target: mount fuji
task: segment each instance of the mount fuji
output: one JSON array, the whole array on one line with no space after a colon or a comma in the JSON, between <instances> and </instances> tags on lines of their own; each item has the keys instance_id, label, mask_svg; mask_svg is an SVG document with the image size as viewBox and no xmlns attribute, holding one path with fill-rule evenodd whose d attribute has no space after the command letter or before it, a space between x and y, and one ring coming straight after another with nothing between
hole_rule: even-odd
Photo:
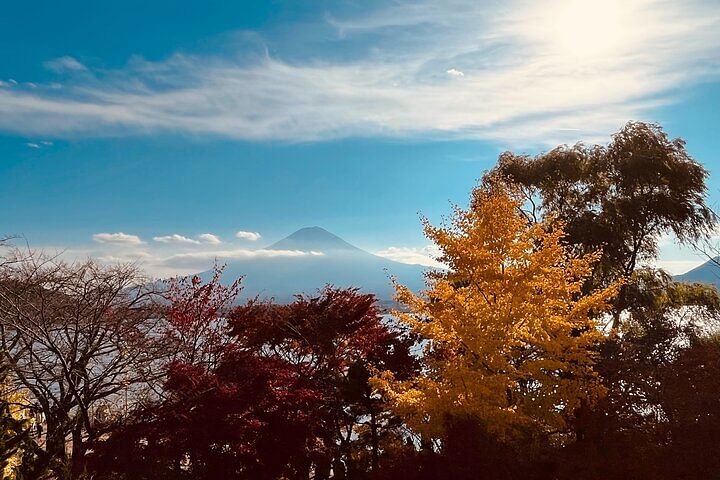
<instances>
[{"instance_id":1,"label":"mount fuji","mask_svg":"<svg viewBox=\"0 0 720 480\"><path fill-rule=\"evenodd\" d=\"M391 303L394 295L391 278L415 291L421 290L424 286L424 273L429 267L402 263L372 254L353 245L322 228L316 226L301 229L264 249L271 250L301 252L305 254L294 256L269 256L232 260L227 264L223 274L224 281L231 281L242 276L241 300L255 297L272 298L279 302L291 301L294 295L301 293L314 294L319 289L328 284L338 287L357 287L363 292L375 294L381 303ZM212 276L212 270L198 274L203 280Z\"/></svg>"},{"instance_id":2,"label":"mount fuji","mask_svg":"<svg viewBox=\"0 0 720 480\"><path fill-rule=\"evenodd\" d=\"M690 283L703 283L713 285L716 287L720 287L720 257L716 257L709 260L695 268L683 274L674 276L674 280Z\"/></svg>"}]
</instances>

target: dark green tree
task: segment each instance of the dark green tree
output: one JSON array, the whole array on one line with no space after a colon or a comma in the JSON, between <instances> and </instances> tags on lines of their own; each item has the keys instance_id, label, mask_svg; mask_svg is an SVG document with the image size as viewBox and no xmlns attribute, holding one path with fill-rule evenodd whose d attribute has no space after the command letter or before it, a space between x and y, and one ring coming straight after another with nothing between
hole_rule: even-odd
<instances>
[{"instance_id":1,"label":"dark green tree","mask_svg":"<svg viewBox=\"0 0 720 480\"><path fill-rule=\"evenodd\" d=\"M612 137L612 141L607 146L579 144L559 147L534 157L506 152L501 155L497 165L486 178L499 178L520 188L526 195L529 207L526 213L533 220L550 215L564 222L568 242L583 252L602 250L602 257L596 268L589 288L607 285L622 277L629 279L641 262L657 258L658 242L663 235L672 234L682 243L693 244L706 238L716 224L716 217L705 201L708 171L688 154L683 139L670 139L659 125L631 121ZM620 321L619 312L627 308L630 302L629 285L618 296L613 327L618 328Z\"/></svg>"},{"instance_id":2,"label":"dark green tree","mask_svg":"<svg viewBox=\"0 0 720 480\"><path fill-rule=\"evenodd\" d=\"M644 270L635 273L638 277L628 294L633 314L623 323L621 335L611 337L605 344L598 367L608 391L604 399L592 409L585 409L578 414L575 429L577 441L560 453L558 478L646 478L665 479L688 478L713 478L720 469L720 344L715 334L720 304L717 291L712 286L681 284L656 271Z\"/></svg>"},{"instance_id":3,"label":"dark green tree","mask_svg":"<svg viewBox=\"0 0 720 480\"><path fill-rule=\"evenodd\" d=\"M575 442L560 451L555 478L700 478L717 475L716 454L697 455L716 439L718 384L714 376L720 367L718 343L712 337L720 317L720 296L713 286L677 283L664 271L644 266L657 258L660 238L672 234L681 242L694 247L707 239L716 226L716 217L706 202L707 170L687 153L683 139L672 139L656 124L630 122L605 146L562 146L535 157L504 153L486 179L510 183L526 194L528 220L535 221L551 216L565 223L566 241L582 252L602 250L602 256L586 288L606 285L622 277L626 282L616 300L612 321L612 334L604 344L596 366L609 393L595 407L578 409L574 426Z\"/></svg>"}]
</instances>

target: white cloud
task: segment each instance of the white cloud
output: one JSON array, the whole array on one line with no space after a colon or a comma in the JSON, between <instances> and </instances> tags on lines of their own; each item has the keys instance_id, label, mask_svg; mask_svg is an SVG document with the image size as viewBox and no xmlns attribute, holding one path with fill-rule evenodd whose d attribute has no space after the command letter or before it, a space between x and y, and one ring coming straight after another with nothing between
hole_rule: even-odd
<instances>
[{"instance_id":1,"label":"white cloud","mask_svg":"<svg viewBox=\"0 0 720 480\"><path fill-rule=\"evenodd\" d=\"M222 242L219 237L210 233L204 233L197 236L196 239L191 238L178 234L152 237L155 242L167 244L192 244L196 245L205 244L211 244L215 245L223 243Z\"/></svg>"},{"instance_id":2,"label":"white cloud","mask_svg":"<svg viewBox=\"0 0 720 480\"><path fill-rule=\"evenodd\" d=\"M703 264L705 262L701 260L659 260L653 263L654 268L655 267L661 268L673 275L683 274Z\"/></svg>"},{"instance_id":3,"label":"white cloud","mask_svg":"<svg viewBox=\"0 0 720 480\"><path fill-rule=\"evenodd\" d=\"M218 250L195 252L187 252L175 254L163 259L161 263L166 266L171 266L175 268L190 267L198 267L203 268L208 266L209 262L216 260L221 262L233 260L237 260L263 258L287 258L324 255L322 252L314 252L295 250L276 250L260 249L256 250L244 249L233 249L231 250Z\"/></svg>"},{"instance_id":4,"label":"white cloud","mask_svg":"<svg viewBox=\"0 0 720 480\"><path fill-rule=\"evenodd\" d=\"M140 266L145 267L145 261L154 257L150 252L143 250L134 250L135 246L131 245L113 244L103 244L98 246L73 247L50 245L42 246L36 250L58 259L69 262L81 262L87 259L94 259L105 264L128 263L143 262Z\"/></svg>"},{"instance_id":5,"label":"white cloud","mask_svg":"<svg viewBox=\"0 0 720 480\"><path fill-rule=\"evenodd\" d=\"M190 252L173 255L170 259L190 258L197 259L210 259L214 258L223 259L264 258L281 257L294 257L312 255L323 255L322 252L311 251L291 250L259 249L255 250L247 249L234 249L230 250L218 250L198 252Z\"/></svg>"},{"instance_id":6,"label":"white cloud","mask_svg":"<svg viewBox=\"0 0 720 480\"><path fill-rule=\"evenodd\" d=\"M176 243L157 245L145 245L140 248L135 244L103 243L94 247L72 249L57 247L44 247L45 251L52 252L69 261L75 261L87 258L93 258L105 264L130 263L138 263L141 269L156 278L165 278L177 275L184 275L200 271L209 268L215 260L222 263L263 258L298 258L312 256L323 256L323 252L294 250L238 249L178 251L180 245Z\"/></svg>"},{"instance_id":7,"label":"white cloud","mask_svg":"<svg viewBox=\"0 0 720 480\"><path fill-rule=\"evenodd\" d=\"M153 237L153 241L161 243L192 244L199 244L202 242L177 234L171 234L173 235L159 236Z\"/></svg>"},{"instance_id":8,"label":"white cloud","mask_svg":"<svg viewBox=\"0 0 720 480\"><path fill-rule=\"evenodd\" d=\"M74 72L87 70L87 67L80 62L76 59L70 56L63 56L55 59L44 62L44 66L49 70L59 73L69 71Z\"/></svg>"},{"instance_id":9,"label":"white cloud","mask_svg":"<svg viewBox=\"0 0 720 480\"><path fill-rule=\"evenodd\" d=\"M401 263L414 264L440 268L446 267L436 259L440 253L439 249L434 244L419 248L415 247L389 247L383 250L374 252L376 255L390 259Z\"/></svg>"},{"instance_id":10,"label":"white cloud","mask_svg":"<svg viewBox=\"0 0 720 480\"><path fill-rule=\"evenodd\" d=\"M122 232L118 232L116 233L97 233L92 236L93 240L99 243L119 244L126 245L138 245L143 243L139 237L135 235L126 234Z\"/></svg>"},{"instance_id":11,"label":"white cloud","mask_svg":"<svg viewBox=\"0 0 720 480\"><path fill-rule=\"evenodd\" d=\"M137 61L92 81L79 77L59 91L0 89L0 128L25 134L82 135L130 134L151 131L171 131L214 135L247 140L317 140L356 135L408 136L416 135L489 139L514 146L601 139L630 119L654 119L656 109L674 101L677 88L720 77L720 14L711 1L638 0L593 2L574 0L519 0L489 4L475 0L427 1L397 2L359 17L331 19L343 42L363 41L364 53L351 60L338 60L314 51L313 60L265 58L240 62L235 58L205 58L179 54L161 62ZM454 83L453 74L437 75L457 61L474 73ZM64 69L73 63L64 58Z\"/></svg>"},{"instance_id":12,"label":"white cloud","mask_svg":"<svg viewBox=\"0 0 720 480\"><path fill-rule=\"evenodd\" d=\"M260 233L256 232L244 231L240 231L236 232L235 236L240 239L250 241L254 241L252 242L259 240L261 237Z\"/></svg>"},{"instance_id":13,"label":"white cloud","mask_svg":"<svg viewBox=\"0 0 720 480\"><path fill-rule=\"evenodd\" d=\"M451 76L456 77L462 77L465 75L464 72L454 68L452 68L448 70L447 69L446 73Z\"/></svg>"},{"instance_id":14,"label":"white cloud","mask_svg":"<svg viewBox=\"0 0 720 480\"><path fill-rule=\"evenodd\" d=\"M209 233L205 233L200 235L199 234L198 238L201 242L211 244L218 244L222 243L222 242L219 237L213 234Z\"/></svg>"},{"instance_id":15,"label":"white cloud","mask_svg":"<svg viewBox=\"0 0 720 480\"><path fill-rule=\"evenodd\" d=\"M122 252L113 254L109 253L100 255L96 257L100 262L108 264L123 263L128 263L135 262L139 260L144 260L153 258L152 254L148 252L144 251L137 251L135 252Z\"/></svg>"}]
</instances>

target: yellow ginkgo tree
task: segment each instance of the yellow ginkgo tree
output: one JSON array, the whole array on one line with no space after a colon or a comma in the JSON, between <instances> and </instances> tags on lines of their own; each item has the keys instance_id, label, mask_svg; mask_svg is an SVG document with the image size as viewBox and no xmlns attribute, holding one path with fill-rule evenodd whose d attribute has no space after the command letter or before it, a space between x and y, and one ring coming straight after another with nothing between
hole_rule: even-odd
<instances>
[{"instance_id":1,"label":"yellow ginkgo tree","mask_svg":"<svg viewBox=\"0 0 720 480\"><path fill-rule=\"evenodd\" d=\"M603 394L603 388L593 367L597 346L604 339L595 322L609 307L608 303L616 293L618 285L588 293L582 290L600 253L577 257L563 244L562 223L532 223L522 214L520 197L497 182L484 184L473 191L469 209L457 209L448 224L438 227L425 222L425 233L441 250L440 259L449 269L428 273L427 290L419 296L402 286L397 286L397 297L407 308L395 315L424 340L423 373L415 378L399 380L389 372L379 373L373 383L412 429L431 437L442 437L446 424L454 419L479 421L488 431L503 437L522 427L535 426L549 430L563 429L569 416L583 402L591 403Z\"/></svg>"}]
</instances>

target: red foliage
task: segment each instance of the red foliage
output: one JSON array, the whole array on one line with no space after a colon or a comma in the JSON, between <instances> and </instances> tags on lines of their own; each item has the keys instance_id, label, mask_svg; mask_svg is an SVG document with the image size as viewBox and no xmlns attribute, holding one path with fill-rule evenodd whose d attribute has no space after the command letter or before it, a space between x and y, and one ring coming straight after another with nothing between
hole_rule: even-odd
<instances>
[{"instance_id":1,"label":"red foliage","mask_svg":"<svg viewBox=\"0 0 720 480\"><path fill-rule=\"evenodd\" d=\"M308 478L312 470L317 479L327 475L332 467L336 472L349 466L354 429L362 417L372 416L375 460L377 456L380 406L367 383L369 368L393 368L401 375L415 368L415 360L409 353L410 343L384 325L372 295L361 295L355 290L326 289L317 297L299 297L290 306L253 301L226 314L225 309L237 291L237 284L228 289L219 284L219 269L212 281L204 285L198 281L170 284L169 330L184 349L168 366L164 400L138 413L110 435L107 440L96 445L92 469L110 478L229 478ZM218 322L226 316L228 324Z\"/></svg>"},{"instance_id":2,"label":"red foliage","mask_svg":"<svg viewBox=\"0 0 720 480\"><path fill-rule=\"evenodd\" d=\"M327 287L317 297L297 296L295 302L287 305L279 305L254 301L234 309L230 317L230 332L240 343L265 355L278 355L304 369L307 376L322 375L331 372L342 374L352 364L359 361L366 361L382 369L405 370L415 368L415 359L409 355L409 343L402 340L397 333L384 324L372 294L359 294L356 289L338 289Z\"/></svg>"},{"instance_id":3,"label":"red foliage","mask_svg":"<svg viewBox=\"0 0 720 480\"><path fill-rule=\"evenodd\" d=\"M315 297L298 296L291 305L253 302L235 309L230 317L231 332L241 344L265 357L282 358L294 367L300 377L308 379L323 395L322 411L331 418L334 428L326 430L320 439L328 456L315 466L317 478L328 476L331 466L336 475L341 471L378 469L381 436L390 434L398 425L395 418L385 410L381 399L374 394L368 382L371 370L393 370L399 378L409 374L418 368L416 358L409 353L413 342L385 324L372 295L358 293L357 289L337 289L328 287ZM368 433L364 436L358 435L357 428L363 426Z\"/></svg>"},{"instance_id":4,"label":"red foliage","mask_svg":"<svg viewBox=\"0 0 720 480\"><path fill-rule=\"evenodd\" d=\"M167 327L165 335L176 352L175 360L180 360L193 364L203 364L211 368L217 361L229 339L225 329L226 325L225 316L237 297L241 289L241 277L227 287L220 282L224 267L215 265L212 278L204 284L198 276L173 278L166 282L167 288L166 297L169 302L166 313Z\"/></svg>"},{"instance_id":5,"label":"red foliage","mask_svg":"<svg viewBox=\"0 0 720 480\"><path fill-rule=\"evenodd\" d=\"M99 449L98 462L93 469L103 472L121 472L127 478L192 478L197 479L234 478L273 479L283 476L304 476L297 470L305 468L316 447L314 440L323 426L323 417L317 414L321 397L316 390L305 387L292 368L280 359L259 357L247 351L228 349L214 372L207 372L204 367L175 362L170 368L166 389L169 397L160 404L143 412L130 423L116 431Z\"/></svg>"}]
</instances>

